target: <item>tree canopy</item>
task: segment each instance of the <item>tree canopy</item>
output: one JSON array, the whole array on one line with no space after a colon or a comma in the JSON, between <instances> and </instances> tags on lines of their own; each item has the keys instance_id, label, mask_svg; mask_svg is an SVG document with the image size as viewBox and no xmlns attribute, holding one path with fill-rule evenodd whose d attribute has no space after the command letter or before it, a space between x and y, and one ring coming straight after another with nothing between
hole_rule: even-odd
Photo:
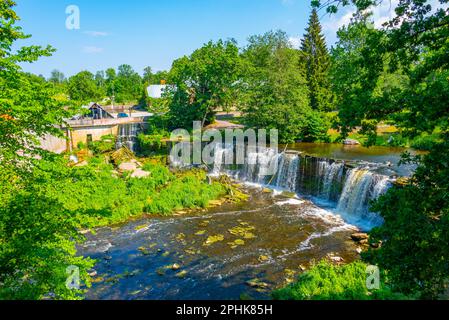
<instances>
[{"instance_id":1,"label":"tree canopy","mask_svg":"<svg viewBox=\"0 0 449 320\"><path fill-rule=\"evenodd\" d=\"M173 64L170 74L170 83L174 85L173 98L170 107L170 115L173 127L191 128L193 121L201 121L203 125L210 123L214 120L216 110L231 105L235 98L234 94L238 89L241 70L241 60L239 54L239 50L234 41L224 41L220 40L215 43L211 41L201 48L194 51L190 56L186 56L176 60Z\"/></svg>"},{"instance_id":2,"label":"tree canopy","mask_svg":"<svg viewBox=\"0 0 449 320\"><path fill-rule=\"evenodd\" d=\"M241 55L246 62L245 76L243 77L245 97L243 101L243 107L246 123L250 126L257 128L278 129L280 142L294 142L299 139L308 141L322 138L326 139L327 128L322 116L311 109L309 102L309 90L307 84L305 66L301 57L301 52L292 48L285 33L281 31L269 32L261 36L253 36L248 39L249 43Z\"/></svg>"}]
</instances>

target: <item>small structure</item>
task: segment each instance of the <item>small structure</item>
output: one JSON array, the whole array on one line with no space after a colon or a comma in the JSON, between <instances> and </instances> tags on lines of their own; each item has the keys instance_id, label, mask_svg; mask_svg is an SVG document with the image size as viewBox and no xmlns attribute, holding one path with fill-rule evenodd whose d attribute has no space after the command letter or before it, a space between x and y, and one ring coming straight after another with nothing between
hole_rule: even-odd
<instances>
[{"instance_id":1,"label":"small structure","mask_svg":"<svg viewBox=\"0 0 449 320\"><path fill-rule=\"evenodd\" d=\"M105 119L110 118L108 119L114 118L112 115L101 106L97 103L92 103L88 105L90 106L83 106L84 109L87 109L91 112L87 114L86 113L85 117L91 118L95 120L101 119Z\"/></svg>"}]
</instances>

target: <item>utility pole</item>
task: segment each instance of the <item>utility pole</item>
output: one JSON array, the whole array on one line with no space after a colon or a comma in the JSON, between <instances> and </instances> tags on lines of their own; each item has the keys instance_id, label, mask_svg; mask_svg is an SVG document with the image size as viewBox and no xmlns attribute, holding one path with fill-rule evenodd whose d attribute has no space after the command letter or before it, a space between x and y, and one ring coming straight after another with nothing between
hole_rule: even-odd
<instances>
[{"instance_id":1,"label":"utility pole","mask_svg":"<svg viewBox=\"0 0 449 320\"><path fill-rule=\"evenodd\" d=\"M114 109L114 104L115 94L114 85L112 82L112 109Z\"/></svg>"}]
</instances>

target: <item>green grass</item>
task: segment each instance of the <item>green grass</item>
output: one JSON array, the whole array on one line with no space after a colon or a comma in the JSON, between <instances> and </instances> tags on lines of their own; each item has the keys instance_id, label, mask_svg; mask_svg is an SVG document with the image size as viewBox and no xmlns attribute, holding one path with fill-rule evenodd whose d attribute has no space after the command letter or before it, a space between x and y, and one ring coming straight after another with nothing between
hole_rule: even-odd
<instances>
[{"instance_id":1,"label":"green grass","mask_svg":"<svg viewBox=\"0 0 449 320\"><path fill-rule=\"evenodd\" d=\"M429 134L424 133L412 139L404 136L399 132L391 129L393 127L389 127L385 129L380 129L377 134L375 146L398 147L413 148L413 149L425 151L430 150L432 144L440 140L441 138L438 132L433 133ZM353 132L348 135L348 139L353 139L359 141L363 145L367 143L368 139L366 135L361 134L357 132ZM331 142L339 142L340 136L339 132L333 129L328 132Z\"/></svg>"},{"instance_id":2,"label":"green grass","mask_svg":"<svg viewBox=\"0 0 449 320\"><path fill-rule=\"evenodd\" d=\"M379 290L368 290L366 284L367 275L366 270L367 265L362 262L357 261L349 264L338 266L332 264L326 261L322 261L314 266L308 271L300 275L296 282L284 288L274 291L272 295L274 299L281 300L391 300L406 299L406 296L392 292L390 288L382 282Z\"/></svg>"},{"instance_id":3,"label":"green grass","mask_svg":"<svg viewBox=\"0 0 449 320\"><path fill-rule=\"evenodd\" d=\"M135 218L147 214L153 214L168 215L177 210L185 208L205 208L209 201L227 195L227 189L218 182L207 184L205 171L190 171L177 174L171 172L164 165L158 164L146 163L143 169L151 173L148 177L140 178L131 178L126 175L120 176L114 173L112 165L106 163L103 157L99 156L92 159L87 167L71 168L72 183L62 185L59 190L55 190L59 201L66 209L75 212L79 212L78 217L81 227L85 228L102 226L124 222L131 218Z\"/></svg>"}]
</instances>

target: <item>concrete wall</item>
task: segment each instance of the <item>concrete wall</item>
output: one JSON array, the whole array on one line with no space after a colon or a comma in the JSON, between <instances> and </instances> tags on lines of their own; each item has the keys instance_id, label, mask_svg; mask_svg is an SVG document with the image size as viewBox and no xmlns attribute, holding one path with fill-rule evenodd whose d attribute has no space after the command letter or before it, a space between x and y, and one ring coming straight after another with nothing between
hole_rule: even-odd
<instances>
[{"instance_id":1,"label":"concrete wall","mask_svg":"<svg viewBox=\"0 0 449 320\"><path fill-rule=\"evenodd\" d=\"M100 140L102 136L111 135L118 136L118 124L113 126L99 126L85 127L73 128L71 134L72 148L76 148L80 142L87 143L88 139L88 135L92 135L92 141L96 141Z\"/></svg>"},{"instance_id":2,"label":"concrete wall","mask_svg":"<svg viewBox=\"0 0 449 320\"><path fill-rule=\"evenodd\" d=\"M71 148L77 148L79 142L86 144L88 140L88 135L92 135L92 141L96 141L100 140L102 136L111 135L118 136L118 125L110 125L100 126L96 126L87 126L72 128L69 133L67 129L63 129L67 138L67 139L60 138L50 135L46 135L41 141L41 146L43 149L57 153L62 153L66 151Z\"/></svg>"},{"instance_id":3,"label":"concrete wall","mask_svg":"<svg viewBox=\"0 0 449 320\"><path fill-rule=\"evenodd\" d=\"M60 154L67 150L68 140L50 135L46 135L40 142L41 143L40 147L45 150L54 152Z\"/></svg>"}]
</instances>

